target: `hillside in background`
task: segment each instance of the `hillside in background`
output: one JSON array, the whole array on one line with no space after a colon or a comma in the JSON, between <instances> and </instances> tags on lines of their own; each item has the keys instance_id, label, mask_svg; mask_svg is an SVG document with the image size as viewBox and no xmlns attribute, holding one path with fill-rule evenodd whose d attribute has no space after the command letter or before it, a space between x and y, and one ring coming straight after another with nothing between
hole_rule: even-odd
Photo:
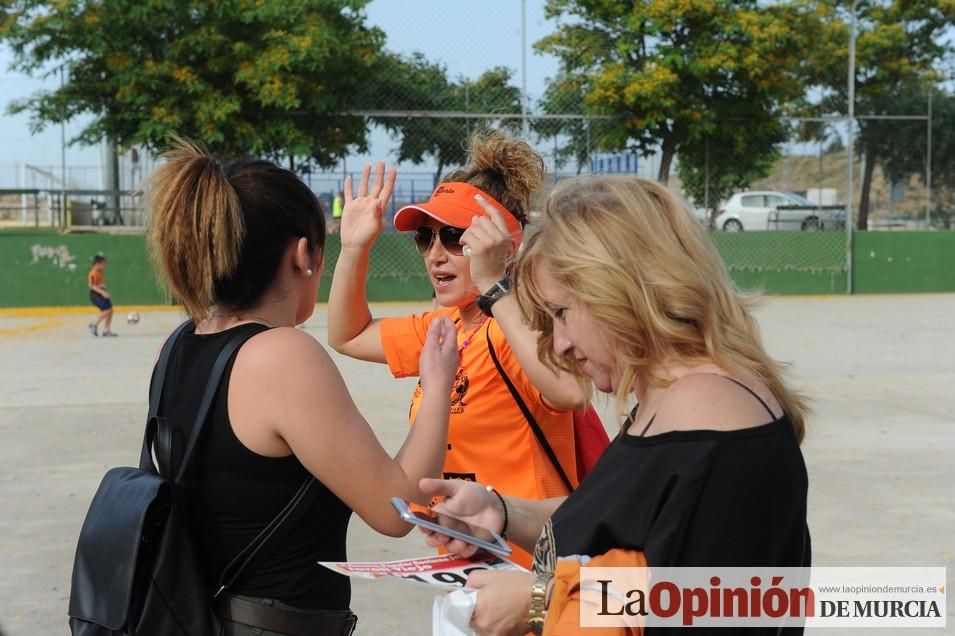
<instances>
[{"instance_id":1,"label":"hillside in background","mask_svg":"<svg viewBox=\"0 0 955 636\"><path fill-rule=\"evenodd\" d=\"M846 150L821 155L786 155L777 162L770 176L753 184L750 189L764 189L803 192L813 188L831 188L836 190L837 201L841 203L846 199L847 171ZM905 183L895 187L895 199L890 198L890 188L879 165L875 167L870 194L870 218L909 217L920 217L924 215L926 200L926 192L923 175L914 175ZM860 202L863 163L857 159L853 168L855 184L853 195L857 207ZM933 187L932 207L937 208L941 202L946 207L952 207L952 194Z\"/></svg>"}]
</instances>

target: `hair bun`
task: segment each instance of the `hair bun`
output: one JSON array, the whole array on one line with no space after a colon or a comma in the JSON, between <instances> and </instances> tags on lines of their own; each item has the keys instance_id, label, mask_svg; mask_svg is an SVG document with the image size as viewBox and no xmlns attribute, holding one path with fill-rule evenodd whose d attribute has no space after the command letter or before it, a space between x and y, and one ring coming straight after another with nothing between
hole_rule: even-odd
<instances>
[{"instance_id":1,"label":"hair bun","mask_svg":"<svg viewBox=\"0 0 955 636\"><path fill-rule=\"evenodd\" d=\"M532 194L543 184L545 172L543 159L527 142L516 137L508 131L499 129L476 131L469 140L469 149L470 165L466 170L471 173L484 173L498 178L511 199L519 203L522 212L528 208Z\"/></svg>"}]
</instances>

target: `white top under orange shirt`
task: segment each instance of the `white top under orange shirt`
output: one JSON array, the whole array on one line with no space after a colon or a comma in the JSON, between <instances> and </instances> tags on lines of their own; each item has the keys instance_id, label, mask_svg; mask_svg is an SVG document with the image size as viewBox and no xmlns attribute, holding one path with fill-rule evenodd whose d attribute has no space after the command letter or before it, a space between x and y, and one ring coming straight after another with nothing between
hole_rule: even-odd
<instances>
[{"instance_id":1,"label":"white top under orange shirt","mask_svg":"<svg viewBox=\"0 0 955 636\"><path fill-rule=\"evenodd\" d=\"M436 316L447 315L457 327L459 348L470 336L470 341L461 353L461 364L452 389L448 450L443 469L444 479L466 479L493 486L502 494L531 499L541 499L568 494L558 475L490 357L487 341L489 336L500 363L539 425L570 480L576 486L576 465L572 413L556 411L545 404L540 393L521 368L496 321L488 319L473 333L462 333L459 309L443 309L438 311L401 318L384 318L380 324L380 335L387 363L395 377L413 377L419 375L419 358L430 323ZM412 396L409 419L413 425L421 395L420 384ZM522 551L515 550L514 560L528 566L531 558Z\"/></svg>"}]
</instances>

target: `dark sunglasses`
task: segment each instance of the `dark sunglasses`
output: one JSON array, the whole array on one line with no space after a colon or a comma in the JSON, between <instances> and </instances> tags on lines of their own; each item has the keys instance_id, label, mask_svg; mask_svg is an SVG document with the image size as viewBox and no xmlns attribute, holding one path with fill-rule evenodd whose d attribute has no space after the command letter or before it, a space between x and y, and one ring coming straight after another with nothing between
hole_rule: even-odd
<instances>
[{"instance_id":1,"label":"dark sunglasses","mask_svg":"<svg viewBox=\"0 0 955 636\"><path fill-rule=\"evenodd\" d=\"M441 243L445 250L450 254L458 256L463 255L463 247L460 240L466 229L457 228L450 226L444 226L437 230L429 227L420 227L415 231L414 240L417 251L422 255L426 255L430 250L432 246L436 235L440 238Z\"/></svg>"}]
</instances>

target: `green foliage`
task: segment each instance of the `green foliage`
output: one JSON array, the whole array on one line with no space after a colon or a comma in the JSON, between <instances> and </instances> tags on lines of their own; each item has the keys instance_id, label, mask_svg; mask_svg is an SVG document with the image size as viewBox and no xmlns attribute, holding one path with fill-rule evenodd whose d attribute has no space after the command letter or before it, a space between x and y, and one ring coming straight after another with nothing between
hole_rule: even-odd
<instances>
[{"instance_id":1,"label":"green foliage","mask_svg":"<svg viewBox=\"0 0 955 636\"><path fill-rule=\"evenodd\" d=\"M950 0L859 0L856 9L856 65L855 92L857 113L868 97L878 97L914 81L938 81L939 65L952 50L946 33L955 20L955 3ZM812 83L825 89L826 93L818 103L830 112L845 113L847 100L848 55L851 16L845 0L819 0L815 5L823 26L817 46L813 47L807 66Z\"/></svg>"},{"instance_id":2,"label":"green foliage","mask_svg":"<svg viewBox=\"0 0 955 636\"><path fill-rule=\"evenodd\" d=\"M933 132L932 149L933 171L933 185L949 189L951 195L955 195L955 97L949 89L933 93ZM955 210L955 201L949 201L949 205Z\"/></svg>"},{"instance_id":3,"label":"green foliage","mask_svg":"<svg viewBox=\"0 0 955 636\"><path fill-rule=\"evenodd\" d=\"M569 119L556 119L543 118L533 120L532 129L543 144L553 138L557 141L555 153L556 168L561 169L565 167L572 161L578 174L590 163L592 153L596 150L607 148L601 141L611 138L618 123L608 118ZM578 115L586 111L583 107L586 85L578 76L562 75L547 85L541 105L545 113L552 115Z\"/></svg>"},{"instance_id":4,"label":"green foliage","mask_svg":"<svg viewBox=\"0 0 955 636\"><path fill-rule=\"evenodd\" d=\"M375 69L384 34L365 27L362 9L368 0L299 0L290 3L279 0L1 0L5 15L0 20L0 37L15 53L14 69L29 74L52 74L65 67L67 82L62 89L44 91L10 105L10 112L31 112L33 130L83 114L92 114L93 120L72 142L91 144L106 138L124 148L139 143L153 150L165 148L170 131L204 141L213 151L226 155L252 154L274 158L303 157L322 166L332 165L352 145L365 147L366 123L360 118L335 115L353 107L352 98Z\"/></svg>"},{"instance_id":5,"label":"green foliage","mask_svg":"<svg viewBox=\"0 0 955 636\"><path fill-rule=\"evenodd\" d=\"M786 128L776 122L768 122L760 127L740 126L721 126L715 133L704 138L686 143L681 149L677 169L685 193L700 207L706 207L710 218L714 218L719 204L735 192L748 186L753 182L769 175L776 160L782 155L777 148L787 137Z\"/></svg>"},{"instance_id":6,"label":"green foliage","mask_svg":"<svg viewBox=\"0 0 955 636\"><path fill-rule=\"evenodd\" d=\"M858 3L856 13L856 62L854 111L858 115L924 115L927 111L928 90L935 90L945 74L943 67L952 51L948 34L955 22L955 3L950 0L863 0ZM859 229L866 229L873 167L880 164L890 180L900 181L915 173L924 173L926 148L924 122L902 122L895 120L860 119L856 123L856 153L866 155L866 169L863 174L858 222ZM814 81L823 91L814 106L816 114L843 114L847 112L848 94L848 51L851 17L844 3L836 0L818 2L817 9L824 17L824 31L810 61ZM936 126L935 133L948 134L948 128Z\"/></svg>"},{"instance_id":7,"label":"green foliage","mask_svg":"<svg viewBox=\"0 0 955 636\"><path fill-rule=\"evenodd\" d=\"M448 79L446 70L442 65L429 62L419 53L409 57L390 56L383 64L380 81L370 99L375 101L376 107L383 110L472 112L485 114L521 112L520 89L513 85L511 69L496 67L486 71L474 81L463 79L452 81ZM506 119L431 118L427 117L383 118L376 121L401 139L398 154L398 161L408 161L418 164L430 156L437 164L435 181L439 180L446 167L462 165L466 160L466 141L470 133L480 127L509 124Z\"/></svg>"},{"instance_id":8,"label":"green foliage","mask_svg":"<svg viewBox=\"0 0 955 636\"><path fill-rule=\"evenodd\" d=\"M799 100L803 94L802 67L817 28L815 15L799 0L767 4L751 0L651 0L631 2L580 0L547 0L547 15L564 17L559 30L535 44L539 51L556 55L561 61L561 73L548 90L541 106L546 113L559 113L575 102L585 114L613 115L614 125L607 125L599 136L591 131L589 146L601 150L633 149L645 154L662 151L659 179L666 182L672 157L683 148L711 136L723 142L728 136L717 131L726 126L771 127L782 113L785 104ZM559 132L573 136L573 147L568 154L580 158L581 127L568 123ZM760 146L768 137L760 134L747 147L746 153L772 155L774 146ZM692 162L699 153L689 151L687 160ZM746 138L733 135L734 144Z\"/></svg>"}]
</instances>

